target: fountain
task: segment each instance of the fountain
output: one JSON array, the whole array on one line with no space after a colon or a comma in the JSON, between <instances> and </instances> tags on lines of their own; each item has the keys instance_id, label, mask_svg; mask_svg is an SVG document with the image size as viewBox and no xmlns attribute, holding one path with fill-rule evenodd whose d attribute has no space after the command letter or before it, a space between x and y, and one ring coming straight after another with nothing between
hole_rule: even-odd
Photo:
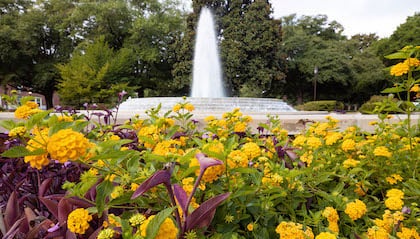
<instances>
[{"instance_id":1,"label":"fountain","mask_svg":"<svg viewBox=\"0 0 420 239\"><path fill-rule=\"evenodd\" d=\"M191 97L203 97L208 98L225 97L222 79L221 66L219 55L213 18L209 9L203 7L200 16L198 23L193 62L194 62L193 69L193 80L191 90Z\"/></svg>"},{"instance_id":2,"label":"fountain","mask_svg":"<svg viewBox=\"0 0 420 239\"><path fill-rule=\"evenodd\" d=\"M215 34L213 17L211 11L204 6L201 11L198 23L195 48L194 54L193 77L191 88L191 97L187 97L187 101L192 103L195 107L194 115L202 113L209 114L222 113L231 111L236 108L247 114L271 114L281 112L295 112L297 111L281 100L269 98L226 97L225 95L218 51L216 34ZM134 113L143 113L146 109L154 108L160 104L163 112L169 110L177 103L183 100L178 97L150 97L146 98L130 98L121 104L119 110Z\"/></svg>"}]
</instances>

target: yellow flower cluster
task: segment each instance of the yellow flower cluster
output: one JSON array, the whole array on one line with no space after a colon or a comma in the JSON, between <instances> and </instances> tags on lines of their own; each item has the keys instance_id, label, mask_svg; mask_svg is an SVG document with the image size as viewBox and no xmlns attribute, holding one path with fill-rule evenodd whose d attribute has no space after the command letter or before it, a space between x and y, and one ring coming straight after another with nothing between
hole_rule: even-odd
<instances>
[{"instance_id":1,"label":"yellow flower cluster","mask_svg":"<svg viewBox=\"0 0 420 239\"><path fill-rule=\"evenodd\" d=\"M156 236L155 239L177 239L178 229L172 219L168 218L166 218L163 223L162 223ZM149 223L149 222L156 216L152 215L143 222L140 227L141 235L142 237L146 237L146 230Z\"/></svg>"},{"instance_id":2,"label":"yellow flower cluster","mask_svg":"<svg viewBox=\"0 0 420 239\"><path fill-rule=\"evenodd\" d=\"M399 174L393 174L388 177L386 177L386 181L390 184L393 185L404 180L403 179Z\"/></svg>"},{"instance_id":3,"label":"yellow flower cluster","mask_svg":"<svg viewBox=\"0 0 420 239\"><path fill-rule=\"evenodd\" d=\"M419 84L415 84L415 85L411 87L410 92L414 92L416 93L415 98L420 98L420 86Z\"/></svg>"},{"instance_id":4,"label":"yellow flower cluster","mask_svg":"<svg viewBox=\"0 0 420 239\"><path fill-rule=\"evenodd\" d=\"M115 199L123 195L124 191L124 190L123 186L119 185L120 186L115 186L113 189L113 190L110 195L111 199Z\"/></svg>"},{"instance_id":5,"label":"yellow flower cluster","mask_svg":"<svg viewBox=\"0 0 420 239\"><path fill-rule=\"evenodd\" d=\"M183 152L179 147L181 143L182 142L175 140L171 139L169 140L165 140L160 142L156 144L153 150L153 153L157 155L166 156L173 154L177 154L182 155L183 153Z\"/></svg>"},{"instance_id":6,"label":"yellow flower cluster","mask_svg":"<svg viewBox=\"0 0 420 239\"><path fill-rule=\"evenodd\" d=\"M49 129L48 128L40 129L37 128L33 130L33 136L28 142L26 148L30 151L34 151L40 149L44 152L36 155L29 155L24 157L24 161L25 163L29 163L32 168L42 169L42 167L48 165L49 163L47 148L48 140L49 142L48 133Z\"/></svg>"},{"instance_id":7,"label":"yellow flower cluster","mask_svg":"<svg viewBox=\"0 0 420 239\"><path fill-rule=\"evenodd\" d=\"M368 239L389 239L390 237L388 232L384 229L383 228L374 226L374 227L369 228L366 235Z\"/></svg>"},{"instance_id":8,"label":"yellow flower cluster","mask_svg":"<svg viewBox=\"0 0 420 239\"><path fill-rule=\"evenodd\" d=\"M133 215L132 215L129 220L130 225L134 227L141 225L146 219L146 217L142 214L138 213Z\"/></svg>"},{"instance_id":9,"label":"yellow flower cluster","mask_svg":"<svg viewBox=\"0 0 420 239\"><path fill-rule=\"evenodd\" d=\"M174 105L172 109L173 112L178 112L182 109L184 109L188 111L188 112L192 112L195 108L191 103L185 102L187 103L181 103L183 104L179 103Z\"/></svg>"},{"instance_id":10,"label":"yellow flower cluster","mask_svg":"<svg viewBox=\"0 0 420 239\"><path fill-rule=\"evenodd\" d=\"M73 122L74 120L72 116L64 115L59 116L57 117L59 122Z\"/></svg>"},{"instance_id":11,"label":"yellow flower cluster","mask_svg":"<svg viewBox=\"0 0 420 239\"><path fill-rule=\"evenodd\" d=\"M111 213L111 214L108 215L108 221L110 225L117 227L121 227L121 218L117 216L116 215Z\"/></svg>"},{"instance_id":12,"label":"yellow flower cluster","mask_svg":"<svg viewBox=\"0 0 420 239\"><path fill-rule=\"evenodd\" d=\"M254 142L249 142L245 144L244 144L241 149L242 149L242 152L247 156L249 160L251 160L257 157L261 156L261 148Z\"/></svg>"},{"instance_id":13,"label":"yellow flower cluster","mask_svg":"<svg viewBox=\"0 0 420 239\"><path fill-rule=\"evenodd\" d=\"M420 66L420 61L416 58L409 58L402 62L401 62L391 67L390 72L391 75L396 76L401 76L408 73L411 67L415 67Z\"/></svg>"},{"instance_id":14,"label":"yellow flower cluster","mask_svg":"<svg viewBox=\"0 0 420 239\"><path fill-rule=\"evenodd\" d=\"M235 123L234 127L233 131L234 129L234 132L245 132L247 127L247 124L244 122L239 122Z\"/></svg>"},{"instance_id":15,"label":"yellow flower cluster","mask_svg":"<svg viewBox=\"0 0 420 239\"><path fill-rule=\"evenodd\" d=\"M396 226L405 219L404 218L403 213L399 211L392 214L391 215L391 211L387 210L385 210L384 215L383 213L382 219L375 219L374 222L377 227L382 228L385 232L390 233L391 233L395 226Z\"/></svg>"},{"instance_id":16,"label":"yellow flower cluster","mask_svg":"<svg viewBox=\"0 0 420 239\"><path fill-rule=\"evenodd\" d=\"M336 235L328 232L321 232L320 234L315 237L315 239L335 239L337 238Z\"/></svg>"},{"instance_id":17,"label":"yellow flower cluster","mask_svg":"<svg viewBox=\"0 0 420 239\"><path fill-rule=\"evenodd\" d=\"M244 167L248 167L249 160L248 159L247 154L240 150L234 150L230 152L228 156L228 166L231 168L237 168Z\"/></svg>"},{"instance_id":18,"label":"yellow flower cluster","mask_svg":"<svg viewBox=\"0 0 420 239\"><path fill-rule=\"evenodd\" d=\"M301 155L300 160L305 163L306 163L307 166L310 166L312 164L313 158L313 152L310 150L309 150L305 152Z\"/></svg>"},{"instance_id":19,"label":"yellow flower cluster","mask_svg":"<svg viewBox=\"0 0 420 239\"><path fill-rule=\"evenodd\" d=\"M77 234L84 234L89 227L89 223L92 219L92 217L86 209L80 208L78 208L74 210L68 215L67 222L67 226L70 231Z\"/></svg>"},{"instance_id":20,"label":"yellow flower cluster","mask_svg":"<svg viewBox=\"0 0 420 239\"><path fill-rule=\"evenodd\" d=\"M9 131L8 136L13 138L17 137L21 137L25 135L26 131L26 127L24 126L19 126L14 128Z\"/></svg>"},{"instance_id":21,"label":"yellow flower cluster","mask_svg":"<svg viewBox=\"0 0 420 239\"><path fill-rule=\"evenodd\" d=\"M110 239L114 238L115 231L114 230L110 228L106 228L106 229L101 230L97 237L97 239Z\"/></svg>"},{"instance_id":22,"label":"yellow flower cluster","mask_svg":"<svg viewBox=\"0 0 420 239\"><path fill-rule=\"evenodd\" d=\"M322 213L322 217L323 216L328 219L329 224L328 228L333 232L338 234L339 230L338 223L339 217L337 211L332 207L326 207Z\"/></svg>"},{"instance_id":23,"label":"yellow flower cluster","mask_svg":"<svg viewBox=\"0 0 420 239\"><path fill-rule=\"evenodd\" d=\"M89 142L89 141L82 133L74 131L71 129L63 129L51 136L48 144L47 149L50 154L51 158L60 162L61 163L67 162L69 160L74 161L87 154L89 148L93 147L93 144Z\"/></svg>"},{"instance_id":24,"label":"yellow flower cluster","mask_svg":"<svg viewBox=\"0 0 420 239\"><path fill-rule=\"evenodd\" d=\"M311 136L307 138L306 143L306 144L314 149L316 149L320 147L321 145L322 147L322 144L321 140L317 137Z\"/></svg>"},{"instance_id":25,"label":"yellow flower cluster","mask_svg":"<svg viewBox=\"0 0 420 239\"><path fill-rule=\"evenodd\" d=\"M400 239L420 239L420 235L416 230L415 228L411 228L411 229L404 227L402 227L400 232L397 232L397 237Z\"/></svg>"},{"instance_id":26,"label":"yellow flower cluster","mask_svg":"<svg viewBox=\"0 0 420 239\"><path fill-rule=\"evenodd\" d=\"M392 210L400 210L404 204L403 200L402 200L404 197L404 192L398 189L389 189L386 194L387 198L384 203L386 207Z\"/></svg>"},{"instance_id":27,"label":"yellow flower cluster","mask_svg":"<svg viewBox=\"0 0 420 239\"><path fill-rule=\"evenodd\" d=\"M384 146L379 146L375 148L373 152L375 156L380 157L378 156L383 156L388 158L392 157L392 152L390 152L388 148Z\"/></svg>"},{"instance_id":28,"label":"yellow flower cluster","mask_svg":"<svg viewBox=\"0 0 420 239\"><path fill-rule=\"evenodd\" d=\"M367 208L364 202L360 200L357 199L353 202L351 202L346 205L345 212L353 221L358 219L362 217L367 211Z\"/></svg>"},{"instance_id":29,"label":"yellow flower cluster","mask_svg":"<svg viewBox=\"0 0 420 239\"><path fill-rule=\"evenodd\" d=\"M359 182L355 184L356 188L355 188L354 192L360 196L365 196L369 189L368 188L363 182Z\"/></svg>"},{"instance_id":30,"label":"yellow flower cluster","mask_svg":"<svg viewBox=\"0 0 420 239\"><path fill-rule=\"evenodd\" d=\"M352 158L349 158L347 159L343 162L343 167L347 169L353 167L355 167L361 162Z\"/></svg>"},{"instance_id":31,"label":"yellow flower cluster","mask_svg":"<svg viewBox=\"0 0 420 239\"><path fill-rule=\"evenodd\" d=\"M338 132L330 132L332 133L328 133L325 137L325 144L330 146L331 145L335 144L336 142L342 138L342 134Z\"/></svg>"},{"instance_id":32,"label":"yellow flower cluster","mask_svg":"<svg viewBox=\"0 0 420 239\"><path fill-rule=\"evenodd\" d=\"M311 228L307 227L306 226L306 230L303 229L303 225L298 223L290 222L286 222L282 221L276 228L276 233L280 235L280 239L286 238L289 239L306 239L311 238L309 239L314 239L314 235Z\"/></svg>"},{"instance_id":33,"label":"yellow flower cluster","mask_svg":"<svg viewBox=\"0 0 420 239\"><path fill-rule=\"evenodd\" d=\"M304 146L304 145L306 141L306 137L302 135L297 135L299 136L296 136L292 143L292 145L296 147L300 147Z\"/></svg>"},{"instance_id":34,"label":"yellow flower cluster","mask_svg":"<svg viewBox=\"0 0 420 239\"><path fill-rule=\"evenodd\" d=\"M156 125L147 125L149 126L145 126L141 127L138 133L139 139L138 138L139 143L143 143L145 147L149 148L153 148L153 147L159 140L159 135L160 131ZM150 140L145 140L142 138L146 138ZM155 142L150 142L150 141L154 141Z\"/></svg>"},{"instance_id":35,"label":"yellow flower cluster","mask_svg":"<svg viewBox=\"0 0 420 239\"><path fill-rule=\"evenodd\" d=\"M206 170L202 178L203 181L207 183L211 183L219 178L219 176L223 174L225 170L225 165L223 164L221 165L213 166L206 169ZM189 167L194 167L199 166L199 164L198 160L194 157L191 161L189 165ZM195 173L198 177L200 171L198 168L195 172Z\"/></svg>"},{"instance_id":36,"label":"yellow flower cluster","mask_svg":"<svg viewBox=\"0 0 420 239\"><path fill-rule=\"evenodd\" d=\"M27 119L31 116L37 113L42 111L42 110L38 108L38 104L35 102L31 101L27 101L25 104L17 108L14 113L16 119Z\"/></svg>"},{"instance_id":37,"label":"yellow flower cluster","mask_svg":"<svg viewBox=\"0 0 420 239\"><path fill-rule=\"evenodd\" d=\"M249 223L247 226L247 230L249 231L253 231L254 229L254 223Z\"/></svg>"},{"instance_id":38,"label":"yellow flower cluster","mask_svg":"<svg viewBox=\"0 0 420 239\"><path fill-rule=\"evenodd\" d=\"M348 139L344 140L341 147L343 151L348 152L348 151L352 151L356 149L356 142L352 139Z\"/></svg>"}]
</instances>

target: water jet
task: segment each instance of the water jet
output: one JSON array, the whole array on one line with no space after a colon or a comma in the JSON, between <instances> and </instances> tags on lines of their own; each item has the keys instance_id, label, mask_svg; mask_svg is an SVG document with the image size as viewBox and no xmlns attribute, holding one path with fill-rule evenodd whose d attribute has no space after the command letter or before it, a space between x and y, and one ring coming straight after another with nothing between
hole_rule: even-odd
<instances>
[{"instance_id":1,"label":"water jet","mask_svg":"<svg viewBox=\"0 0 420 239\"><path fill-rule=\"evenodd\" d=\"M223 82L223 77L217 44L217 39L215 31L215 26L212 13L207 7L202 7L196 31L196 39L194 53L192 79L190 97L187 97L187 101L193 104L195 107L194 115L205 113L210 114L228 112L238 107L244 113L249 115L256 114L264 115L269 114L274 114L280 112L296 112L296 110L280 99L264 98L226 97ZM177 103L182 102L182 98L178 97L149 97L145 98L129 98L118 107L120 111L134 112L139 113L140 109L143 112L151 108L156 108L160 103L162 112L169 110Z\"/></svg>"}]
</instances>

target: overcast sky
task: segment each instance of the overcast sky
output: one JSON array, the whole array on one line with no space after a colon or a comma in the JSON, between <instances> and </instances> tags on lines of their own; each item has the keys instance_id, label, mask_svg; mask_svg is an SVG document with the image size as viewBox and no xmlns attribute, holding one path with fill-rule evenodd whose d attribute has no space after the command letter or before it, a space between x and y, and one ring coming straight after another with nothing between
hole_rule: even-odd
<instances>
[{"instance_id":1,"label":"overcast sky","mask_svg":"<svg viewBox=\"0 0 420 239\"><path fill-rule=\"evenodd\" d=\"M329 21L335 20L344 26L344 35L349 36L360 33L375 33L381 37L389 37L399 25L405 22L408 16L413 16L416 12L420 12L420 0L270 0L274 10L274 17L278 18L295 13L299 16L304 15L308 15L313 16L319 14L323 14L327 15Z\"/></svg>"}]
</instances>

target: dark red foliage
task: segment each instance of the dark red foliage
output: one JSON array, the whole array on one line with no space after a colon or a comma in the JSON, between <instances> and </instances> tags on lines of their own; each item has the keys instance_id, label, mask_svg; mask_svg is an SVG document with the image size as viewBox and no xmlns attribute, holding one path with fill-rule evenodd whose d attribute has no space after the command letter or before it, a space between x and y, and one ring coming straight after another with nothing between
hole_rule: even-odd
<instances>
[{"instance_id":1,"label":"dark red foliage","mask_svg":"<svg viewBox=\"0 0 420 239\"><path fill-rule=\"evenodd\" d=\"M66 191L61 188L65 181L73 182L77 182L83 169L80 165L72 163L64 165L57 163L52 163L40 170L34 169L24 162L23 158L6 158L0 156L0 209L3 213L7 233L4 235L0 230L0 236L4 238L48 238L47 231L51 226L57 222L57 208L53 206L59 199L63 197ZM0 149L1 154L12 144L18 144L19 142L10 141L3 133L0 138L2 142Z\"/></svg>"}]
</instances>

